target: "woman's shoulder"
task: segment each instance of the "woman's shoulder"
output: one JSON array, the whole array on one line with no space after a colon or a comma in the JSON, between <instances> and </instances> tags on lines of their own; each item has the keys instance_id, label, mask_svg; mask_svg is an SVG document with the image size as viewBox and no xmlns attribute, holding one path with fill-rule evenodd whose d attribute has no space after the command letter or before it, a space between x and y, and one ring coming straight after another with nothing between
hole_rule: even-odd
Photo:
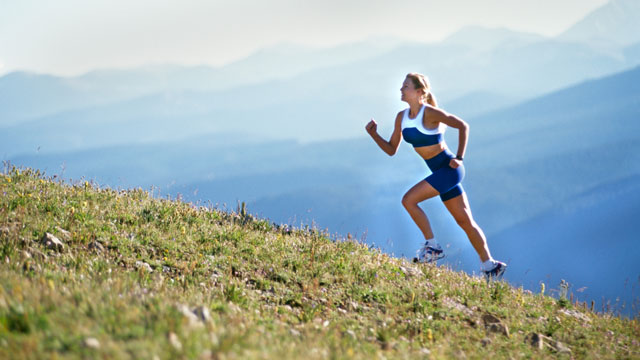
<instances>
[{"instance_id":1,"label":"woman's shoulder","mask_svg":"<svg viewBox=\"0 0 640 360\"><path fill-rule=\"evenodd\" d=\"M424 113L425 119L429 115L442 115L447 116L448 114L446 111L438 107L435 107L429 104L424 104Z\"/></svg>"}]
</instances>

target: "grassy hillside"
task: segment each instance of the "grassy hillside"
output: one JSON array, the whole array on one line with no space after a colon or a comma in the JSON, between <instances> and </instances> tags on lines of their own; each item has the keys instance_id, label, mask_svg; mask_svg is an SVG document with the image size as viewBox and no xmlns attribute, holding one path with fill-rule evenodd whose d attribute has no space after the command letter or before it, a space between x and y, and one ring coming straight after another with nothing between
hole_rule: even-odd
<instances>
[{"instance_id":1,"label":"grassy hillside","mask_svg":"<svg viewBox=\"0 0 640 360\"><path fill-rule=\"evenodd\" d=\"M313 229L293 230L251 217L244 212L230 213L170 200L156 199L143 190L117 191L86 183L62 184L35 171L10 168L0 178L0 358L128 358L145 359L186 358L248 359L257 358L359 358L532 358L640 358L640 323L588 310L589 304L572 304L567 295L554 298L513 288L502 282L486 283L483 279L431 265L417 265L388 256L352 240L334 242ZM45 239L47 232L62 241L59 245Z\"/></svg>"}]
</instances>

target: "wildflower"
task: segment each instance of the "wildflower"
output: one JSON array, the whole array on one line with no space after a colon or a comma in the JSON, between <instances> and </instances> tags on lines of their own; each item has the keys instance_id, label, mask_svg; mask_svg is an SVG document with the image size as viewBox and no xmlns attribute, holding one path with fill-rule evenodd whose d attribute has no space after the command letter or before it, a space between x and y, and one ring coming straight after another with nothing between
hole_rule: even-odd
<instances>
[{"instance_id":1,"label":"wildflower","mask_svg":"<svg viewBox=\"0 0 640 360\"><path fill-rule=\"evenodd\" d=\"M543 283L541 283L541 295L544 295L545 289L545 284Z\"/></svg>"}]
</instances>

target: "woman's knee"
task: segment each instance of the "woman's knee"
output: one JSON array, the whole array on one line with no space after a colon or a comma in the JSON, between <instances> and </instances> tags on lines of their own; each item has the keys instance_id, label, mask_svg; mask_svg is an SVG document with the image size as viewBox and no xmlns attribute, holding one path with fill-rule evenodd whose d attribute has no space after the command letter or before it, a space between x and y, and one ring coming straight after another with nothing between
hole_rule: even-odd
<instances>
[{"instance_id":1,"label":"woman's knee","mask_svg":"<svg viewBox=\"0 0 640 360\"><path fill-rule=\"evenodd\" d=\"M412 198L408 191L402 198L401 202L403 206L407 209L408 209L417 205L417 202L412 199Z\"/></svg>"}]
</instances>

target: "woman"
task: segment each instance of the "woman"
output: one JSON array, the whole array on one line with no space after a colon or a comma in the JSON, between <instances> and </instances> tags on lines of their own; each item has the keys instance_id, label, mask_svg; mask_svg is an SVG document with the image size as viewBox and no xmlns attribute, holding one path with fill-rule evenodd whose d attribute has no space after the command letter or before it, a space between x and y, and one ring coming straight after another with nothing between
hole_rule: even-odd
<instances>
[{"instance_id":1,"label":"woman","mask_svg":"<svg viewBox=\"0 0 640 360\"><path fill-rule=\"evenodd\" d=\"M416 152L424 159L432 174L411 188L402 198L403 205L422 232L426 240L425 244L419 251L417 261L424 262L432 262L444 257L444 253L440 245L435 240L428 218L418 204L425 200L439 195L446 207L466 234L481 260L483 272L487 278L497 278L502 276L506 268L506 264L493 259L489 251L484 233L473 219L467 197L460 183L464 176L463 159L467 144L469 127L467 123L455 116L447 113L438 108L427 79L423 74L411 73L406 76L401 89L401 99L410 106L397 114L393 132L388 142L377 133L377 123L372 119L366 126L366 130L381 149L391 157L396 153L402 138L413 145ZM454 157L445 144L443 136L446 126L458 129L459 139L457 156Z\"/></svg>"}]
</instances>

